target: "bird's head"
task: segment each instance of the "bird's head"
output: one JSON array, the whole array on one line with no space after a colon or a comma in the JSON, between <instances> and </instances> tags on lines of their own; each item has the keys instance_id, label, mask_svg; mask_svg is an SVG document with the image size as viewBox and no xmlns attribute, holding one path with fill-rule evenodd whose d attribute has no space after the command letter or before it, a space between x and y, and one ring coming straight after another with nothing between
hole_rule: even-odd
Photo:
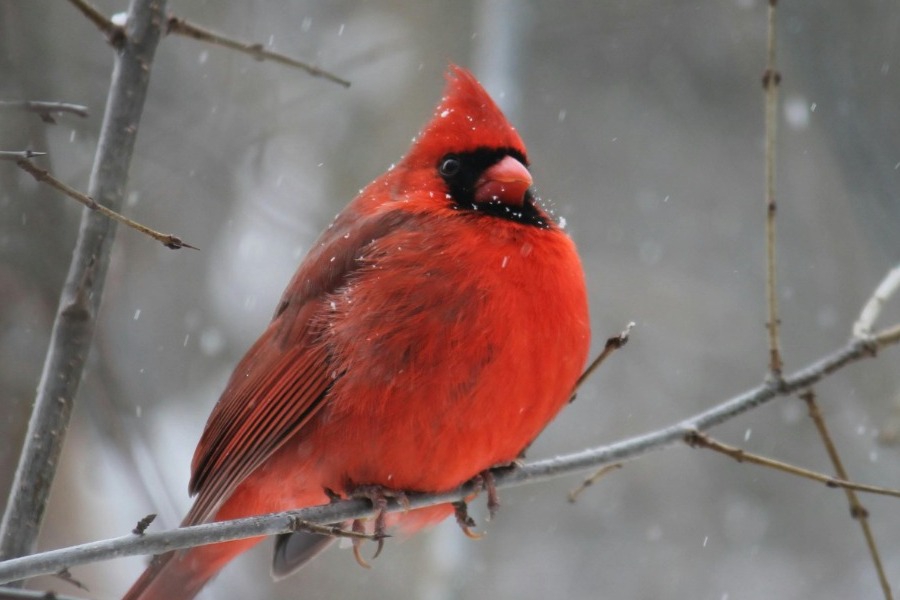
<instances>
[{"instance_id":1,"label":"bird's head","mask_svg":"<svg viewBox=\"0 0 900 600\"><path fill-rule=\"evenodd\" d=\"M525 146L518 133L492 99L470 72L452 64L448 71L445 92L431 119L416 138L411 149L397 167L421 184L419 189L440 189L455 208L486 212L500 216L538 218L533 214L534 202L531 190L532 178L529 172Z\"/></svg>"}]
</instances>

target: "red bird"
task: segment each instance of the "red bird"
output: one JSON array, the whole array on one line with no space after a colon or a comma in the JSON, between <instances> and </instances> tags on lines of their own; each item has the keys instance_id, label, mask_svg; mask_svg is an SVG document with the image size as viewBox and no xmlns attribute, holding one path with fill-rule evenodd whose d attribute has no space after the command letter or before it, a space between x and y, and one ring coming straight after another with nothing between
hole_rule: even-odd
<instances>
[{"instance_id":1,"label":"red bird","mask_svg":"<svg viewBox=\"0 0 900 600\"><path fill-rule=\"evenodd\" d=\"M590 333L585 281L575 245L534 198L524 143L471 73L451 65L444 97L404 158L362 191L322 234L290 282L267 329L241 360L213 411L194 454L189 490L198 496L183 526L312 506L362 493L374 499L394 491L434 492L452 490L493 466L514 462L568 401L587 357ZM255 538L171 552L157 557L125 596L126 600L190 599L228 562L263 539ZM331 538L300 533L278 536L272 573L284 577L327 546ZM442 505L390 515L387 523L408 534L453 514L453 506Z\"/></svg>"}]
</instances>

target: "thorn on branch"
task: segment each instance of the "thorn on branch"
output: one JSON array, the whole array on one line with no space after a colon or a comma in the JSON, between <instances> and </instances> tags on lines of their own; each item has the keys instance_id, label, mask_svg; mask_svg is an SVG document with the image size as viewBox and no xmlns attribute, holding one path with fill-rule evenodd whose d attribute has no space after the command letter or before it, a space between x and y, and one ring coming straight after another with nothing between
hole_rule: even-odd
<instances>
[{"instance_id":1,"label":"thorn on branch","mask_svg":"<svg viewBox=\"0 0 900 600\"><path fill-rule=\"evenodd\" d=\"M146 531L150 524L154 521L158 514L153 513L146 516L141 519L137 522L136 527L132 531L133 534L138 535L144 535Z\"/></svg>"}]
</instances>

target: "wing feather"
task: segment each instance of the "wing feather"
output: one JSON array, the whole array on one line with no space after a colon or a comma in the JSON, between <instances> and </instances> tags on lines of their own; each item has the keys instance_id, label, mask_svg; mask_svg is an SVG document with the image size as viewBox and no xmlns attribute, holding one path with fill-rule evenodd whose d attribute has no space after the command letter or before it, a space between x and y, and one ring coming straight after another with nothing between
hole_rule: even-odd
<instances>
[{"instance_id":1,"label":"wing feather","mask_svg":"<svg viewBox=\"0 0 900 600\"><path fill-rule=\"evenodd\" d=\"M366 214L346 209L317 243L298 270L284 294L272 322L239 363L211 414L194 455L189 491L199 495L183 524L207 521L241 482L285 442L299 433L322 407L336 376L332 372L328 346L319 329L324 296L342 286L360 266L360 259L373 242L413 217L410 213L376 207Z\"/></svg>"}]
</instances>

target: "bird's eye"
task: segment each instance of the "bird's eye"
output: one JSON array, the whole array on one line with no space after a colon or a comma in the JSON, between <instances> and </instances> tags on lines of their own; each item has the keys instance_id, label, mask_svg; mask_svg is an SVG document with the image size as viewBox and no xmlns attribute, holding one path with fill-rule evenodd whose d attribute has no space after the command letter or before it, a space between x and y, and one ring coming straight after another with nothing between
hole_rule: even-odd
<instances>
[{"instance_id":1,"label":"bird's eye","mask_svg":"<svg viewBox=\"0 0 900 600\"><path fill-rule=\"evenodd\" d=\"M439 169L440 173L443 177L452 177L459 173L461 166L459 158L453 155L448 155L442 159Z\"/></svg>"}]
</instances>

